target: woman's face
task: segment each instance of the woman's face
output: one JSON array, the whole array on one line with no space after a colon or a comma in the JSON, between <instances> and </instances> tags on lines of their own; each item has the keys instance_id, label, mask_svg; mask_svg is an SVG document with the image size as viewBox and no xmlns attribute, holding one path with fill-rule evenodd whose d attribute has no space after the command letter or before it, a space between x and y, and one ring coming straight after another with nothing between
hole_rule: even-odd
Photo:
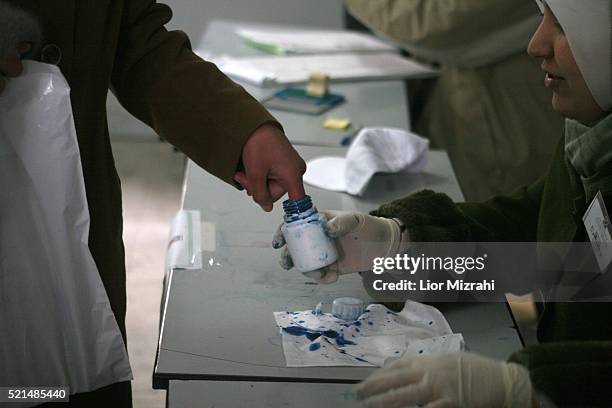
<instances>
[{"instance_id":1,"label":"woman's face","mask_svg":"<svg viewBox=\"0 0 612 408\"><path fill-rule=\"evenodd\" d=\"M542 21L532 38L528 47L528 51L531 56L543 59L542 69L546 74L544 81L545 86L553 91L552 104L555 110L564 116L575 119L586 124L593 123L605 116L605 112L598 105L592 95L577 65L564 32L551 10L546 6Z\"/></svg>"}]
</instances>

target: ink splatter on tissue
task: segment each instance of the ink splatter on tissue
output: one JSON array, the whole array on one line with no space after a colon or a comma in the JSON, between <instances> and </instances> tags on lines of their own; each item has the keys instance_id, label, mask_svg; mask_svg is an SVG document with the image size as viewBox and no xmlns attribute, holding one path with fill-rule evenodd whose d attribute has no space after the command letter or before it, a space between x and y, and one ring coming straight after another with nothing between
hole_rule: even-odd
<instances>
[{"instance_id":1,"label":"ink splatter on tissue","mask_svg":"<svg viewBox=\"0 0 612 408\"><path fill-rule=\"evenodd\" d=\"M321 348L321 344L319 343L312 343L311 345L310 343L309 350L311 351L315 351Z\"/></svg>"}]
</instances>

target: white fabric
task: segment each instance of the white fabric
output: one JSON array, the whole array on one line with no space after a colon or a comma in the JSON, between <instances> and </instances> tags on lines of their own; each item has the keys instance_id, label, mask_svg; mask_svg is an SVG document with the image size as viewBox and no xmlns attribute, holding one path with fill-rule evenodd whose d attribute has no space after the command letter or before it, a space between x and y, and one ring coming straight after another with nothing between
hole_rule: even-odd
<instances>
[{"instance_id":1,"label":"white fabric","mask_svg":"<svg viewBox=\"0 0 612 408\"><path fill-rule=\"evenodd\" d=\"M313 186L329 190L345 192L354 195L362 195L373 175L377 173L393 173L402 172L419 173L426 167L429 141L415 134L401 129L389 128L363 128L349 148L345 158L337 157L324 157L313 159L307 163L307 170L303 178L305 182Z\"/></svg>"},{"instance_id":2,"label":"white fabric","mask_svg":"<svg viewBox=\"0 0 612 408\"><path fill-rule=\"evenodd\" d=\"M612 45L611 6L609 0L587 0L583 1L569 0L548 0L546 1L564 31L575 59L595 100L604 111L608 111L612 106Z\"/></svg>"},{"instance_id":3,"label":"white fabric","mask_svg":"<svg viewBox=\"0 0 612 408\"><path fill-rule=\"evenodd\" d=\"M33 62L25 62L22 76L9 80L0 98L0 184L3 190L0 205L0 376L0 384L4 386L68 386L71 394L90 391L116 382L130 380L132 376L125 347L95 263L88 248L89 216L80 158L70 101L70 91L67 83L57 67Z\"/></svg>"},{"instance_id":4,"label":"white fabric","mask_svg":"<svg viewBox=\"0 0 612 408\"><path fill-rule=\"evenodd\" d=\"M327 313L319 314L311 310L296 312L275 312L274 316L277 324L281 329L283 349L287 366L292 367L327 366L383 366L386 362L399 357L433 353L459 351L463 349L463 338L461 334L454 334L443 315L433 307L408 300L400 313L394 313L378 303L368 306L365 313L355 322L345 322ZM297 331L307 330L314 335L322 334L315 339L309 339L304 335L297 335L290 328L297 328ZM342 339L355 344L345 344L332 334L343 335Z\"/></svg>"}]
</instances>

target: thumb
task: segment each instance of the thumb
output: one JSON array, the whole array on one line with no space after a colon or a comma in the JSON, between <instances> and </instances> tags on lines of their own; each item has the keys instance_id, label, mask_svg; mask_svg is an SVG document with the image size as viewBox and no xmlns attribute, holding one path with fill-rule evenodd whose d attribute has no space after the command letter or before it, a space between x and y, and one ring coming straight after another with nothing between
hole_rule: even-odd
<instances>
[{"instance_id":1,"label":"thumb","mask_svg":"<svg viewBox=\"0 0 612 408\"><path fill-rule=\"evenodd\" d=\"M278 249L285 245L286 243L284 236L281 229L282 225L282 224L277 227L277 228L273 236L272 242L272 246L274 249Z\"/></svg>"},{"instance_id":2,"label":"thumb","mask_svg":"<svg viewBox=\"0 0 612 408\"><path fill-rule=\"evenodd\" d=\"M246 174L240 171L235 173L233 179L238 183L246 190L248 191L250 188Z\"/></svg>"},{"instance_id":3,"label":"thumb","mask_svg":"<svg viewBox=\"0 0 612 408\"><path fill-rule=\"evenodd\" d=\"M326 229L330 237L335 238L339 238L345 235L354 231L358 228L361 223L362 215L358 213L351 212L347 213L340 214L332 218L327 222Z\"/></svg>"}]
</instances>

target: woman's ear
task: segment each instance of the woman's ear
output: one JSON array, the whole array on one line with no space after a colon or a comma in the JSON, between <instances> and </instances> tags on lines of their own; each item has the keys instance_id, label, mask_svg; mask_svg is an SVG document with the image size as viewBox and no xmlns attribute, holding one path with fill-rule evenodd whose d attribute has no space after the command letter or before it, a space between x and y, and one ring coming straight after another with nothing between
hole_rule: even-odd
<instances>
[{"instance_id":1,"label":"woman's ear","mask_svg":"<svg viewBox=\"0 0 612 408\"><path fill-rule=\"evenodd\" d=\"M42 45L42 30L39 21L32 15L12 4L4 0L0 0L0 59L4 59L10 54L19 52L18 48L19 44L28 43L32 45L21 58L31 58L36 59Z\"/></svg>"}]
</instances>

